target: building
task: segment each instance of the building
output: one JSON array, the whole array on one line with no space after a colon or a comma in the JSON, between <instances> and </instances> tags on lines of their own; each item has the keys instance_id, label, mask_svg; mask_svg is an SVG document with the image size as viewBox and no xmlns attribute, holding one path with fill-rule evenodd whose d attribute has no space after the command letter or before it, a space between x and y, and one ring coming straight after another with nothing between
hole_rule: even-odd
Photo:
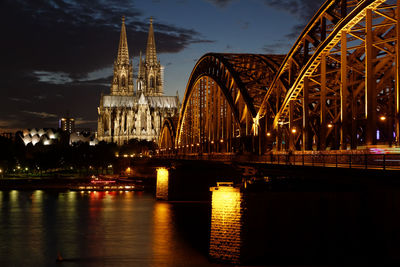
<instances>
[{"instance_id":1,"label":"building","mask_svg":"<svg viewBox=\"0 0 400 267\"><path fill-rule=\"evenodd\" d=\"M25 129L20 132L17 133L17 136L19 136L25 145L31 144L34 146L39 143L43 144L44 145L50 145L61 142L60 141L62 136L61 135L60 131L55 129L49 128L34 128L30 129Z\"/></svg>"},{"instance_id":2,"label":"building","mask_svg":"<svg viewBox=\"0 0 400 267\"><path fill-rule=\"evenodd\" d=\"M120 145L125 143L129 140L134 138L142 140L157 141L158 137L164 118L173 116L178 114L179 110L179 96L164 96L163 89L164 82L163 76L164 70L157 58L152 18L150 21L145 59L143 61L140 53L138 76L136 83L137 91L134 87L132 61L129 60L129 56L124 16L123 16L117 58L114 62L114 71L110 94L102 95L98 109L98 126L97 137L98 141L114 142Z\"/></svg>"},{"instance_id":3,"label":"building","mask_svg":"<svg viewBox=\"0 0 400 267\"><path fill-rule=\"evenodd\" d=\"M64 117L59 120L59 129L61 129L63 131L69 132L70 134L74 132L75 130L75 119L68 116L66 117Z\"/></svg>"}]
</instances>

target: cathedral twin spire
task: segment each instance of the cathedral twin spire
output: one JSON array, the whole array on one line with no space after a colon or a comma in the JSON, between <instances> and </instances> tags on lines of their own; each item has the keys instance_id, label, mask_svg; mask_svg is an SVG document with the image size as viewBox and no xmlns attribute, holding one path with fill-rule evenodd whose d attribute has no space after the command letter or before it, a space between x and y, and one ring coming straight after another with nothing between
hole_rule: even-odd
<instances>
[{"instance_id":1,"label":"cathedral twin spire","mask_svg":"<svg viewBox=\"0 0 400 267\"><path fill-rule=\"evenodd\" d=\"M141 53L140 54L137 87L138 94L143 93L147 96L158 96L163 95L163 68L157 60L153 23L153 19L150 17L150 23L147 42L145 59L143 63ZM114 74L113 83L111 89L111 95L134 95L132 78L133 76L132 64L129 60L129 56L126 31L125 22L125 18L123 15L122 21L119 45L117 59L114 64Z\"/></svg>"},{"instance_id":2,"label":"cathedral twin spire","mask_svg":"<svg viewBox=\"0 0 400 267\"><path fill-rule=\"evenodd\" d=\"M157 63L157 59L155 42L153 26L153 20L151 16L150 20L150 24L148 36L146 51L146 62L151 65L155 64Z\"/></svg>"},{"instance_id":3,"label":"cathedral twin spire","mask_svg":"<svg viewBox=\"0 0 400 267\"><path fill-rule=\"evenodd\" d=\"M122 23L120 37L118 52L117 60L118 64L129 64L129 55L127 41L125 23L125 18L123 15L122 19Z\"/></svg>"}]
</instances>

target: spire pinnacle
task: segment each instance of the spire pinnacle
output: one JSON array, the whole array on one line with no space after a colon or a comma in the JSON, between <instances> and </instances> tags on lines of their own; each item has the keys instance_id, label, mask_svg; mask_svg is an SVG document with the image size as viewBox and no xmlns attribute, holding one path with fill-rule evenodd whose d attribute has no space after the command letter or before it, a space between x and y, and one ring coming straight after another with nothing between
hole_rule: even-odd
<instances>
[{"instance_id":1,"label":"spire pinnacle","mask_svg":"<svg viewBox=\"0 0 400 267\"><path fill-rule=\"evenodd\" d=\"M127 41L125 23L125 16L122 16L122 22L120 38L118 52L117 62L120 64L129 64L129 55Z\"/></svg>"},{"instance_id":2,"label":"spire pinnacle","mask_svg":"<svg viewBox=\"0 0 400 267\"><path fill-rule=\"evenodd\" d=\"M157 59L155 42L153 26L153 19L154 18L150 17L150 23L148 37L146 51L146 63L152 65L157 63Z\"/></svg>"}]
</instances>

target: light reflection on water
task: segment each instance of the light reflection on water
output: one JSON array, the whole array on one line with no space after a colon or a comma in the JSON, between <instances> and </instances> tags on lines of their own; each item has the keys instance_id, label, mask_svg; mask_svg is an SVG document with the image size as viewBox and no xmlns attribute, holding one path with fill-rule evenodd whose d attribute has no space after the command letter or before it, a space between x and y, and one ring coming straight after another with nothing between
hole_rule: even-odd
<instances>
[{"instance_id":1,"label":"light reflection on water","mask_svg":"<svg viewBox=\"0 0 400 267\"><path fill-rule=\"evenodd\" d=\"M204 254L194 249L192 245L187 243L187 239L181 237L188 233L179 232L176 226L173 204L168 203L156 202L152 196L141 192L50 192L38 190L34 191L0 191L0 266L49 266L56 265L55 259L58 251L65 260L62 266L172 266L204 266L211 265Z\"/></svg>"}]
</instances>

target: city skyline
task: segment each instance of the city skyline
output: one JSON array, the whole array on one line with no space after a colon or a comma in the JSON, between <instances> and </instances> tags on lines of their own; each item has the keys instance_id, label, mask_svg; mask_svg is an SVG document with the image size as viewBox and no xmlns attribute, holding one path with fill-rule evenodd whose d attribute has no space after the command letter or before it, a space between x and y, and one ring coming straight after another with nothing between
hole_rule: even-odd
<instances>
[{"instance_id":1,"label":"city skyline","mask_svg":"<svg viewBox=\"0 0 400 267\"><path fill-rule=\"evenodd\" d=\"M58 119L69 111L76 119L77 127L96 127L97 107L101 92L109 93L112 76L112 66L115 59L118 45L121 17L126 16L127 33L129 53L134 65L134 75L136 75L139 51L144 51L147 35L149 18L153 17L159 59L165 67L165 94L174 96L177 90L182 100L188 78L197 60L206 52L286 54L306 22L323 1L263 1L259 0L245 1L188 1L115 1L83 3L69 0L34 3L26 1L6 1L1 4L2 25L7 41L1 43L2 59L0 66L4 83L1 88L0 113L0 131L13 131L21 128L40 127L56 127Z\"/></svg>"}]
</instances>

